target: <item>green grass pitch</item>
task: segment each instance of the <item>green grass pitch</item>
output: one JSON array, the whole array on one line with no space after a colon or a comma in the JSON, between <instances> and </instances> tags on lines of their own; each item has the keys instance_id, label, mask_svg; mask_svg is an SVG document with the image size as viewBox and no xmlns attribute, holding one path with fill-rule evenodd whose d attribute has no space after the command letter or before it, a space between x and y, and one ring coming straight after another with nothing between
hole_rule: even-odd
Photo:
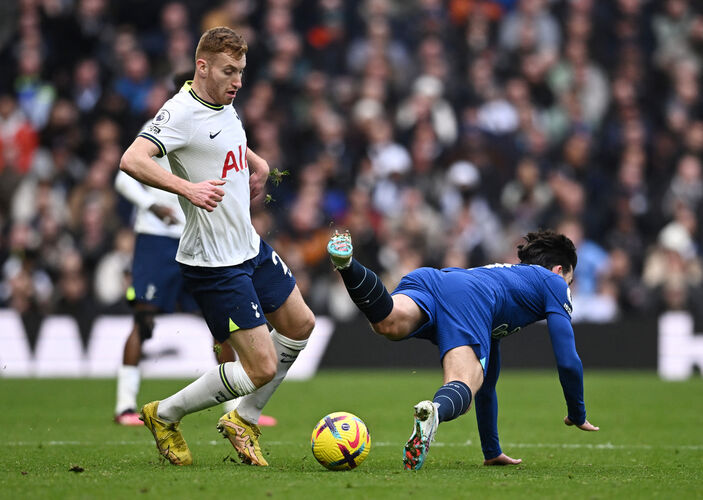
<instances>
[{"instance_id":1,"label":"green grass pitch","mask_svg":"<svg viewBox=\"0 0 703 500\"><path fill-rule=\"evenodd\" d=\"M523 465L510 467L483 467L474 412L441 426L423 470L412 472L402 470L402 447L412 429L411 407L419 400L430 398L441 381L441 373L401 370L388 372L323 372L308 382L284 382L266 409L280 420L278 426L264 429L261 446L272 466L265 468L247 467L229 459L236 456L228 443L214 429L221 412L217 407L185 418L181 427L194 455L194 466L179 468L160 460L149 432L142 428L122 428L112 423L114 380L24 380L0 379L0 446L0 498L286 498L370 498L590 498L703 498L703 382L700 377L684 383L664 383L650 373L586 372L586 398L589 420L602 430L592 434L562 425L565 408L556 372L504 371L498 385L501 439L505 453L524 460ZM310 454L310 434L316 422L329 411L351 411L368 423L373 445L367 461L351 472L333 472L323 469ZM140 401L163 398L186 382L145 380Z\"/></svg>"}]
</instances>

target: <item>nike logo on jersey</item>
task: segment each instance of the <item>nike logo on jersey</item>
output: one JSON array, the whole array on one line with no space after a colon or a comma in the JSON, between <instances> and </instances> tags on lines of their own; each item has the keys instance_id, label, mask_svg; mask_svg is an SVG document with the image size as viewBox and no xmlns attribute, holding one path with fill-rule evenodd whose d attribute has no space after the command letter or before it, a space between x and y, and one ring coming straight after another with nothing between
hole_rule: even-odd
<instances>
[{"instance_id":1,"label":"nike logo on jersey","mask_svg":"<svg viewBox=\"0 0 703 500\"><path fill-rule=\"evenodd\" d=\"M213 139L219 135L222 130L221 130L214 134L212 133L209 134L210 139Z\"/></svg>"}]
</instances>

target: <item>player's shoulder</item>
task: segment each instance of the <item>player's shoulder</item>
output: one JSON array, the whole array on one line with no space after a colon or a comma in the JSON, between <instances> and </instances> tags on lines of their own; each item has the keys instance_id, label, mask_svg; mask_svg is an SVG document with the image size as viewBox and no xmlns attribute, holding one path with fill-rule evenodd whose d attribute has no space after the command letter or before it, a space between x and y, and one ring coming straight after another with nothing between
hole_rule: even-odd
<instances>
[{"instance_id":1,"label":"player's shoulder","mask_svg":"<svg viewBox=\"0 0 703 500\"><path fill-rule=\"evenodd\" d=\"M172 112L177 112L181 111L188 112L196 107L196 102L192 99L187 91L181 90L175 94L164 103L161 110L166 109Z\"/></svg>"},{"instance_id":2,"label":"player's shoulder","mask_svg":"<svg viewBox=\"0 0 703 500\"><path fill-rule=\"evenodd\" d=\"M571 292L569 286L563 277L545 268L540 268L544 270L539 272L543 275L543 281L546 297L553 297L547 300L550 301L555 300L566 312L570 317L572 313L573 309Z\"/></svg>"},{"instance_id":3,"label":"player's shoulder","mask_svg":"<svg viewBox=\"0 0 703 500\"><path fill-rule=\"evenodd\" d=\"M151 123L152 126L161 127L171 127L187 123L192 115L192 111L190 103L185 99L184 92L179 92L165 102L154 116Z\"/></svg>"},{"instance_id":4,"label":"player's shoulder","mask_svg":"<svg viewBox=\"0 0 703 500\"><path fill-rule=\"evenodd\" d=\"M562 276L553 272L550 270L538 265L532 265L540 274L543 281L548 288L564 292L565 294L568 287L568 285Z\"/></svg>"}]
</instances>

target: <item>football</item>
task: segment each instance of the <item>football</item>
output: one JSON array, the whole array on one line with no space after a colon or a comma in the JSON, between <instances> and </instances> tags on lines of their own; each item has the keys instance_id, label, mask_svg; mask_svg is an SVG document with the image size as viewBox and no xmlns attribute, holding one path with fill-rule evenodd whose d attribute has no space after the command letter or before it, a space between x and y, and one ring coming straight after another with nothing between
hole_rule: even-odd
<instances>
[{"instance_id":1,"label":"football","mask_svg":"<svg viewBox=\"0 0 703 500\"><path fill-rule=\"evenodd\" d=\"M347 412L336 412L323 417L317 424L312 432L311 441L312 452L317 461L329 470L348 470L356 468L365 460L369 453L371 446L370 434L364 422L356 416Z\"/></svg>"}]
</instances>

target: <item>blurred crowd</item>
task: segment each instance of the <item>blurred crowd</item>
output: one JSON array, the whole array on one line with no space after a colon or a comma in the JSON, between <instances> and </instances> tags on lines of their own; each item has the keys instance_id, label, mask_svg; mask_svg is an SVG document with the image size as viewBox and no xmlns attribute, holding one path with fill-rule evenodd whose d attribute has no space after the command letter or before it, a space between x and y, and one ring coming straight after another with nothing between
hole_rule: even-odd
<instances>
[{"instance_id":1,"label":"blurred crowd","mask_svg":"<svg viewBox=\"0 0 703 500\"><path fill-rule=\"evenodd\" d=\"M116 193L113 182L123 150L173 92L173 75L194 69L193 52L202 30L225 24L243 33L250 47L243 88L234 103L244 123L251 147L281 174L270 180L268 201L252 208L256 228L286 260L313 310L344 320L355 313L326 257L325 244L333 228L350 228L359 260L381 272L391 290L403 274L421 265L466 267L516 260L515 246L525 232L547 226L571 236L580 254L573 290L575 321L606 321L669 309L703 310L701 246L703 122L701 75L703 68L703 3L686 0L267 0L181 1L101 0L3 0L0 9L0 306L19 310L30 333L45 314L73 314L86 334L96 314L128 311L123 296L130 279L133 207Z\"/></svg>"}]
</instances>

